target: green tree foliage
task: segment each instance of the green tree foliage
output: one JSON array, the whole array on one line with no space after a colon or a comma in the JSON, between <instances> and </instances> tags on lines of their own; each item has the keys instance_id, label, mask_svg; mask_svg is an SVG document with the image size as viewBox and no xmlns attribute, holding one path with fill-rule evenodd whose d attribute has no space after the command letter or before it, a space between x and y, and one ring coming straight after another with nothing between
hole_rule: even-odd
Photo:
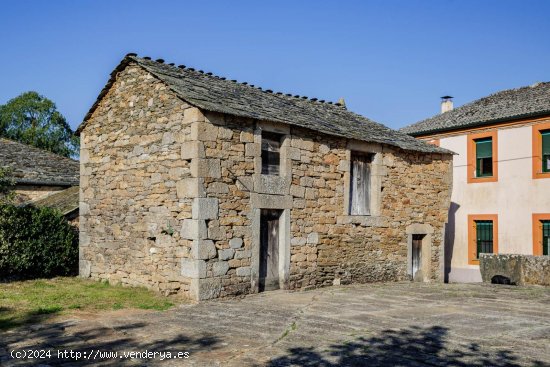
<instances>
[{"instance_id":1,"label":"green tree foliage","mask_svg":"<svg viewBox=\"0 0 550 367\"><path fill-rule=\"evenodd\" d=\"M14 199L15 195L13 190L15 185L15 181L12 176L12 172L13 170L9 167L0 167L0 204L9 203Z\"/></svg>"},{"instance_id":2,"label":"green tree foliage","mask_svg":"<svg viewBox=\"0 0 550 367\"><path fill-rule=\"evenodd\" d=\"M78 233L67 221L59 211L47 207L18 206L7 204L0 204L0 279L10 277L25 278L48 277L67 275L76 275L78 267Z\"/></svg>"},{"instance_id":3,"label":"green tree foliage","mask_svg":"<svg viewBox=\"0 0 550 367\"><path fill-rule=\"evenodd\" d=\"M4 105L0 105L0 136L26 144L41 148L66 157L70 157L78 155L79 145L79 139L75 135L63 115L57 111L55 104L50 100L41 95L36 92L30 91L23 94L9 101Z\"/></svg>"}]
</instances>

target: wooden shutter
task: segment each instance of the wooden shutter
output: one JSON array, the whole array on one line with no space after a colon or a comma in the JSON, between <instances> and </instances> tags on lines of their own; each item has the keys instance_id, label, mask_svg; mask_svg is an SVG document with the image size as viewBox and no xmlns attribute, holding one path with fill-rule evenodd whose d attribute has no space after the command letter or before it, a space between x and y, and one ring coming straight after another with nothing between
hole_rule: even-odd
<instances>
[{"instance_id":1,"label":"wooden shutter","mask_svg":"<svg viewBox=\"0 0 550 367\"><path fill-rule=\"evenodd\" d=\"M486 138L475 140L476 152L476 177L492 176L492 138Z\"/></svg>"},{"instance_id":2,"label":"wooden shutter","mask_svg":"<svg viewBox=\"0 0 550 367\"><path fill-rule=\"evenodd\" d=\"M550 131L543 131L541 132L542 138L542 154L545 155L550 155Z\"/></svg>"},{"instance_id":3,"label":"wooden shutter","mask_svg":"<svg viewBox=\"0 0 550 367\"><path fill-rule=\"evenodd\" d=\"M542 138L542 171L545 172L550 172L550 131L546 130L541 132Z\"/></svg>"},{"instance_id":4,"label":"wooden shutter","mask_svg":"<svg viewBox=\"0 0 550 367\"><path fill-rule=\"evenodd\" d=\"M491 137L486 139L480 139L475 141L476 145L476 157L477 159L486 158L492 158L492 141Z\"/></svg>"},{"instance_id":5,"label":"wooden shutter","mask_svg":"<svg viewBox=\"0 0 550 367\"><path fill-rule=\"evenodd\" d=\"M352 155L351 170L350 195L350 215L370 215L370 192L371 170L371 157L367 155Z\"/></svg>"},{"instance_id":6,"label":"wooden shutter","mask_svg":"<svg viewBox=\"0 0 550 367\"><path fill-rule=\"evenodd\" d=\"M280 171L280 148L282 136L278 134L268 133L262 133L262 149L261 153L262 159L262 174L273 175L278 175Z\"/></svg>"}]
</instances>

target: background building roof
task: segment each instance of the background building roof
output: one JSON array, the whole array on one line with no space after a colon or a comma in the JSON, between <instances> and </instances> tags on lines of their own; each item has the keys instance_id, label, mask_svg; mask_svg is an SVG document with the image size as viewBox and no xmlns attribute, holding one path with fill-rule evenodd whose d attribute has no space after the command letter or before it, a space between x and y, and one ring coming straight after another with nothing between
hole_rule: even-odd
<instances>
[{"instance_id":1,"label":"background building roof","mask_svg":"<svg viewBox=\"0 0 550 367\"><path fill-rule=\"evenodd\" d=\"M69 188L55 192L43 198L33 201L32 204L36 206L42 206L57 209L64 215L66 215L78 209L79 207L79 186L74 186Z\"/></svg>"},{"instance_id":2,"label":"background building roof","mask_svg":"<svg viewBox=\"0 0 550 367\"><path fill-rule=\"evenodd\" d=\"M13 170L13 175L17 183L24 184L71 186L79 185L79 162L38 148L0 137L0 167L10 166Z\"/></svg>"},{"instance_id":3,"label":"background building roof","mask_svg":"<svg viewBox=\"0 0 550 367\"><path fill-rule=\"evenodd\" d=\"M464 105L449 111L421 121L405 127L399 130L414 136L452 130L460 128L471 127L494 123L521 118L541 116L550 114L550 82L540 82L533 85L515 89L504 90Z\"/></svg>"}]
</instances>

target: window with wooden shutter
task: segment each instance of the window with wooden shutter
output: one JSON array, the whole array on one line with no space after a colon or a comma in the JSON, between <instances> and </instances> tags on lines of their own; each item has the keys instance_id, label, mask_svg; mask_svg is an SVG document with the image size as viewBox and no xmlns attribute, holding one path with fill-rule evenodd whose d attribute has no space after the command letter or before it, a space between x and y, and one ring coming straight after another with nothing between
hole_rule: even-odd
<instances>
[{"instance_id":1,"label":"window with wooden shutter","mask_svg":"<svg viewBox=\"0 0 550 367\"><path fill-rule=\"evenodd\" d=\"M371 195L370 197L371 179L371 171L372 155L366 154L352 153L351 162L350 193L349 215L370 215Z\"/></svg>"},{"instance_id":2,"label":"window with wooden shutter","mask_svg":"<svg viewBox=\"0 0 550 367\"><path fill-rule=\"evenodd\" d=\"M262 132L261 154L262 164L262 174L269 175L279 175L280 171L280 150L282 135L273 133L266 132Z\"/></svg>"},{"instance_id":3,"label":"window with wooden shutter","mask_svg":"<svg viewBox=\"0 0 550 367\"><path fill-rule=\"evenodd\" d=\"M492 151L493 149L492 144L493 146L492 138L484 138L475 140L476 158L476 177L489 177L493 175L493 155Z\"/></svg>"},{"instance_id":4,"label":"window with wooden shutter","mask_svg":"<svg viewBox=\"0 0 550 367\"><path fill-rule=\"evenodd\" d=\"M542 139L542 172L550 172L550 130L545 130L547 131L541 131Z\"/></svg>"}]
</instances>

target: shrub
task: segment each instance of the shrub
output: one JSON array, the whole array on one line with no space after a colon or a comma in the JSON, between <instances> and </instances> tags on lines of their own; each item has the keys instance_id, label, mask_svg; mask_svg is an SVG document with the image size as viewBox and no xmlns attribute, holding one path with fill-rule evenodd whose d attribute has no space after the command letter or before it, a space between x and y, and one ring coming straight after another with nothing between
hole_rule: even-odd
<instances>
[{"instance_id":1,"label":"shrub","mask_svg":"<svg viewBox=\"0 0 550 367\"><path fill-rule=\"evenodd\" d=\"M0 278L14 277L19 278L51 277L62 275L76 275L78 267L78 233L67 221L65 217L58 211L50 208L27 206L18 206L7 204L0 204Z\"/></svg>"}]
</instances>

